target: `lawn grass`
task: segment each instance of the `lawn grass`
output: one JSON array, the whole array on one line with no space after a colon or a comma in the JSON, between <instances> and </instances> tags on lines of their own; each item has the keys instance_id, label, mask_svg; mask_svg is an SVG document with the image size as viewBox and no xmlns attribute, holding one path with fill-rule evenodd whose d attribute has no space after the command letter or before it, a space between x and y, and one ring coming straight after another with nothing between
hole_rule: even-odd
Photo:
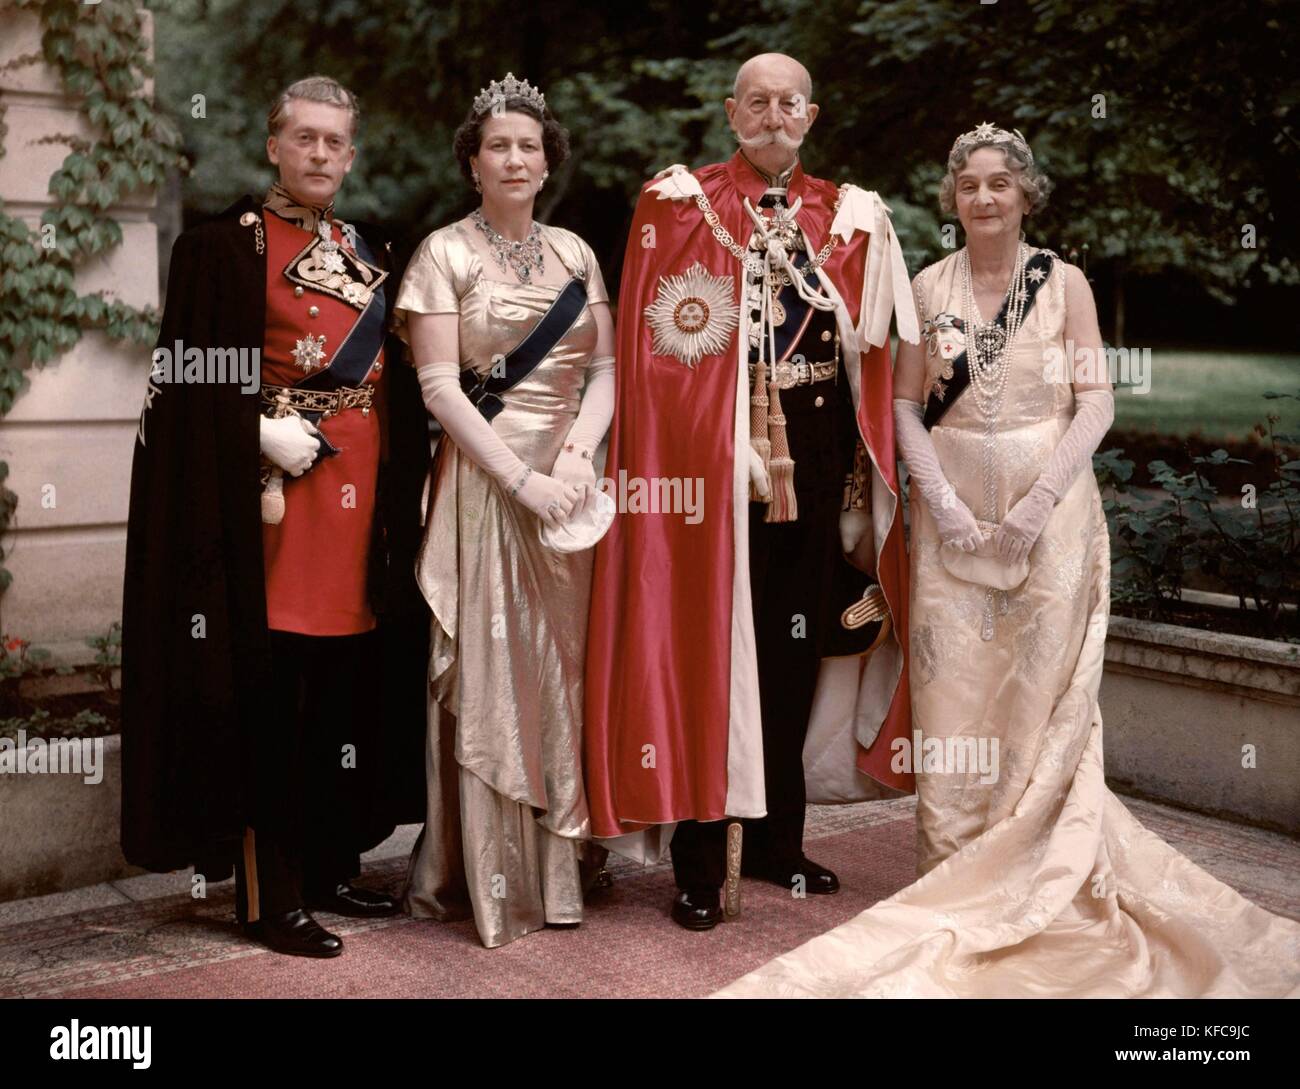
<instances>
[{"instance_id":1,"label":"lawn grass","mask_svg":"<svg viewBox=\"0 0 1300 1089\"><path fill-rule=\"evenodd\" d=\"M1280 415L1278 431L1300 433L1300 400L1265 400L1264 391L1300 394L1300 354L1159 348L1151 349L1150 391L1142 395L1120 387L1116 391L1116 427L1183 437L1198 431L1207 438L1241 439L1270 412Z\"/></svg>"}]
</instances>

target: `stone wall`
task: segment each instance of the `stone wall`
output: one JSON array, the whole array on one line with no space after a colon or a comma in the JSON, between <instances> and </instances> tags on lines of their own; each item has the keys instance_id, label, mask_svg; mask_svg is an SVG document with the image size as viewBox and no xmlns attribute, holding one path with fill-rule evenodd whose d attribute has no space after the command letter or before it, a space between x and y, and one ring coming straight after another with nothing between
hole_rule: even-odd
<instances>
[{"instance_id":1,"label":"stone wall","mask_svg":"<svg viewBox=\"0 0 1300 1089\"><path fill-rule=\"evenodd\" d=\"M19 506L5 546L14 583L0 600L0 630L52 649L65 662L89 661L94 652L83 644L86 636L104 633L121 614L122 574L132 445L145 388L149 353L137 345L115 343L94 331L85 335L73 350L30 372L31 385L0 424L0 459L10 463L9 487L19 496ZM0 100L6 109L5 157L0 158L0 195L9 213L36 225L51 201L47 183L70 149L65 144L37 142L54 134L92 137L88 120L62 91L57 72L42 62L0 72ZM158 304L157 228L151 219L154 193L141 191L109 211L122 226L123 243L103 257L86 262L78 271L80 294L99 290L137 307ZM0 42L0 63L40 51L38 16L6 10Z\"/></svg>"},{"instance_id":2,"label":"stone wall","mask_svg":"<svg viewBox=\"0 0 1300 1089\"><path fill-rule=\"evenodd\" d=\"M1118 790L1213 815L1300 836L1300 646L1111 616L1106 648L1106 663L1100 693L1107 781Z\"/></svg>"}]
</instances>

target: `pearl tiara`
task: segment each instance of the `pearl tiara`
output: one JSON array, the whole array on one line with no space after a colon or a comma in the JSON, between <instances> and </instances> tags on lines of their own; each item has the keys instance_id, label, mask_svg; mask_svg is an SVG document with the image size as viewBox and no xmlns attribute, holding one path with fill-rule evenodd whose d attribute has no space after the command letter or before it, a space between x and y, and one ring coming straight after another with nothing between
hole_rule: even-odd
<instances>
[{"instance_id":1,"label":"pearl tiara","mask_svg":"<svg viewBox=\"0 0 1300 1089\"><path fill-rule=\"evenodd\" d=\"M1033 155L1022 134L1017 130L1006 131L988 122L983 122L974 129L960 135L953 145L949 155L949 163L953 161L961 151L973 146L981 146L1010 144L1029 164L1033 165Z\"/></svg>"},{"instance_id":2,"label":"pearl tiara","mask_svg":"<svg viewBox=\"0 0 1300 1089\"><path fill-rule=\"evenodd\" d=\"M484 114L498 105L502 108L509 99L520 98L536 108L540 112L544 112L546 107L544 95L526 80L518 80L509 71L503 81L492 80L486 88L482 89L472 105L475 116Z\"/></svg>"}]
</instances>

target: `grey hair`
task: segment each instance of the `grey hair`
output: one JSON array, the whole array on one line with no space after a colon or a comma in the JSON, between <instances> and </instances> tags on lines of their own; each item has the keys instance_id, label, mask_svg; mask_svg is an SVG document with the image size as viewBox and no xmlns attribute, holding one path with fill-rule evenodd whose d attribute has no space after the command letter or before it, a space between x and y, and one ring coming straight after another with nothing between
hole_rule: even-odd
<instances>
[{"instance_id":1,"label":"grey hair","mask_svg":"<svg viewBox=\"0 0 1300 1089\"><path fill-rule=\"evenodd\" d=\"M949 158L947 171L941 183L939 194L939 204L941 212L946 215L953 215L956 210L955 191L957 173L966 166L971 153L981 148L988 147L1004 152L1006 160L1028 202L1028 215L1040 211L1046 204L1053 185L1049 176L1037 168L1032 161L1011 143L1005 141L991 141L975 142L954 151Z\"/></svg>"},{"instance_id":2,"label":"grey hair","mask_svg":"<svg viewBox=\"0 0 1300 1089\"><path fill-rule=\"evenodd\" d=\"M355 95L334 79L320 75L313 75L292 83L279 95L268 115L267 123L269 136L276 136L284 123L289 103L294 99L318 102L346 109L350 112L352 137L359 131L360 113L358 101Z\"/></svg>"}]
</instances>

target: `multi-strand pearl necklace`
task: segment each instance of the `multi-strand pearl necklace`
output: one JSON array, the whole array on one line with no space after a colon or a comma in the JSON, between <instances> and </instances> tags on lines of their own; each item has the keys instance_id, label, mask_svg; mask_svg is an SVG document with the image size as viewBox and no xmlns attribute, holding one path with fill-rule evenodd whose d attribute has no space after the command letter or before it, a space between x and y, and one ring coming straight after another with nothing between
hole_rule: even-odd
<instances>
[{"instance_id":1,"label":"multi-strand pearl necklace","mask_svg":"<svg viewBox=\"0 0 1300 1089\"><path fill-rule=\"evenodd\" d=\"M1026 285L1027 245L1019 243L1006 298L1003 305L1007 308L1005 330L994 321L985 323L981 318L974 297L969 251L964 248L960 253L967 356L972 387L977 405L986 419L997 416L1010 372L1011 346L1021 326L1028 296Z\"/></svg>"},{"instance_id":2,"label":"multi-strand pearl necklace","mask_svg":"<svg viewBox=\"0 0 1300 1089\"><path fill-rule=\"evenodd\" d=\"M1028 297L1026 285L1026 266L1028 247L1020 242L1003 306L1006 310L1005 330L993 322L984 322L975 303L969 251L964 247L960 254L963 319L966 336L966 349L971 391L985 424L982 448L984 520L990 523L997 521L998 495L996 468L996 444L997 422L1011 370L1013 344L1021 326ZM981 628L981 639L992 640L994 633L994 590L988 588ZM999 599L999 611L1004 614L1007 609L1006 593L1002 592Z\"/></svg>"}]
</instances>

